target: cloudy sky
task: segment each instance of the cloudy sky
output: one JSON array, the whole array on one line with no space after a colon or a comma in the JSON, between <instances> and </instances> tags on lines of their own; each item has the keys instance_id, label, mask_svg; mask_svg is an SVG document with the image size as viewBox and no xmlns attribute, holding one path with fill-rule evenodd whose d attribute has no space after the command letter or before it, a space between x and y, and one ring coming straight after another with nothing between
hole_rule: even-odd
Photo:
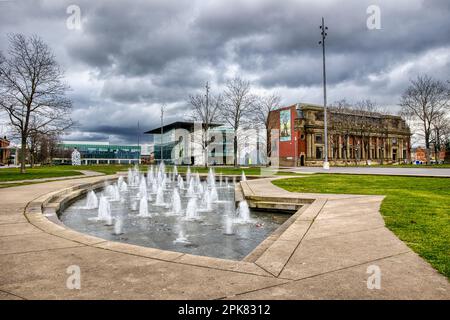
<instances>
[{"instance_id":1,"label":"cloudy sky","mask_svg":"<svg viewBox=\"0 0 450 320\"><path fill-rule=\"evenodd\" d=\"M146 0L121 1L103 0L0 0L0 49L5 53L8 47L7 34L14 32L39 35L49 44L66 73L67 81L72 88L70 95L74 104L73 117L79 124L65 139L76 140L96 140L135 143L139 120L142 132L158 125L160 104L167 104L166 122L182 120L188 109L186 101L189 94L202 90L206 81L210 82L213 94L219 92L227 80L238 75L250 80L256 93L278 93L285 105L299 102L322 103L321 48L318 44L320 19L323 15L329 28L327 43L327 67L329 102L345 98L351 101L368 98L395 109L402 92L408 84L409 79L425 73L442 80L450 80L450 0L347 1L241 0ZM369 29L367 7L375 3L380 9L381 29ZM72 25L70 5L79 6L81 14L80 29L67 28ZM0 127L2 135L7 128L3 123Z\"/></svg>"}]
</instances>

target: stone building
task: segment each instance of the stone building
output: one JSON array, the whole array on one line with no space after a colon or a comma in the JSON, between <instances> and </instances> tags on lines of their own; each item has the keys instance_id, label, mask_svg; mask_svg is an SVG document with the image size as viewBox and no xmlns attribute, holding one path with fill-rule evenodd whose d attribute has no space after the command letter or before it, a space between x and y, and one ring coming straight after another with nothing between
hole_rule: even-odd
<instances>
[{"instance_id":1,"label":"stone building","mask_svg":"<svg viewBox=\"0 0 450 320\"><path fill-rule=\"evenodd\" d=\"M371 112L365 112L348 109L329 108L327 113L328 121L328 157L331 165L359 164L381 164L410 162L410 130L406 123L401 117ZM316 105L299 103L291 106L272 111L269 115L269 122L272 164L277 153L280 166L295 166L322 165L324 158L324 108Z\"/></svg>"}]
</instances>

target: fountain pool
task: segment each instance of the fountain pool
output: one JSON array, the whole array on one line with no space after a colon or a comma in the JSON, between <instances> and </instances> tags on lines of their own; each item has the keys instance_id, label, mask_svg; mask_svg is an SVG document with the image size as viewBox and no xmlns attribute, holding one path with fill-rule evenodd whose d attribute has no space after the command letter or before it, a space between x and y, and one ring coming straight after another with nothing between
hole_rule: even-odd
<instances>
[{"instance_id":1,"label":"fountain pool","mask_svg":"<svg viewBox=\"0 0 450 320\"><path fill-rule=\"evenodd\" d=\"M160 249L220 258L239 260L247 255L285 221L289 216L281 213L259 212L249 209L245 200L236 206L234 196L234 185L230 183L216 183L215 173L211 171L204 182L194 173L182 178L187 180L184 189L176 172L166 172L164 167L150 169L146 177L136 169L130 170L127 179L120 178L116 183L112 183L94 192L99 201L99 207L91 205L94 195L91 191L84 197L75 201L60 214L61 221L69 227L80 232L106 239Z\"/></svg>"}]
</instances>

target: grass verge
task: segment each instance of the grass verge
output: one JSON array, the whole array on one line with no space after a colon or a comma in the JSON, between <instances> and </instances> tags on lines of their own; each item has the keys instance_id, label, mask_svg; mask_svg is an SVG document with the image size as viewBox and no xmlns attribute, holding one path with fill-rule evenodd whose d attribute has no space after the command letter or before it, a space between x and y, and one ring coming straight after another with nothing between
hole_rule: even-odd
<instances>
[{"instance_id":1,"label":"grass verge","mask_svg":"<svg viewBox=\"0 0 450 320\"><path fill-rule=\"evenodd\" d=\"M331 174L317 174L299 179L294 178L275 180L274 184L289 191L296 192L331 193L350 194L385 195L380 211L388 228L392 231L413 250L426 260L438 271L450 278L450 178L415 177L382 176Z\"/></svg>"}]
</instances>

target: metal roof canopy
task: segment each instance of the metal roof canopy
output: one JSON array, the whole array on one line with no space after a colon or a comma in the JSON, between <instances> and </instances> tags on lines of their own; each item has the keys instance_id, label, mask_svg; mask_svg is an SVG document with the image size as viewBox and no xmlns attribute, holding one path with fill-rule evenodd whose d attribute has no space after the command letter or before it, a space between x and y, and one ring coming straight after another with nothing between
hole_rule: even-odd
<instances>
[{"instance_id":1,"label":"metal roof canopy","mask_svg":"<svg viewBox=\"0 0 450 320\"><path fill-rule=\"evenodd\" d=\"M189 131L189 132L193 132L194 130L194 122L188 122L178 121L162 126L163 132L167 132L173 129L185 129ZM158 127L143 133L146 134L161 134L161 127ZM209 124L209 127L216 127L221 126L224 124L220 124L214 123L213 124Z\"/></svg>"}]
</instances>

